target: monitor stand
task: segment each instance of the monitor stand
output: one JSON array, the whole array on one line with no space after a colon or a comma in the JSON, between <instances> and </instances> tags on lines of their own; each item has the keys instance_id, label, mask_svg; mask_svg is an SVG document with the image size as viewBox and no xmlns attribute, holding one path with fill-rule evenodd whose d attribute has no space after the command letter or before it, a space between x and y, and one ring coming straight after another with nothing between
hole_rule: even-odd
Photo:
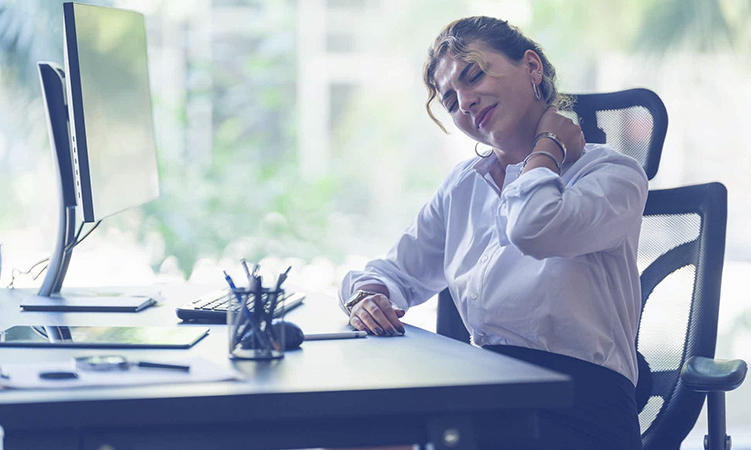
<instances>
[{"instance_id":1,"label":"monitor stand","mask_svg":"<svg viewBox=\"0 0 751 450\"><path fill-rule=\"evenodd\" d=\"M48 131L53 158L56 163L56 176L59 188L60 198L58 229L56 243L48 264L46 275L38 295L23 302L21 306L25 311L136 312L154 304L154 300L148 297L132 296L109 296L105 295L83 296L74 295L63 297L60 292L72 254L75 239L76 217L76 196L73 173L74 168L70 148L70 128L67 103L65 70L57 64L48 62L39 62L38 66L44 103L47 114Z\"/></svg>"},{"instance_id":2,"label":"monitor stand","mask_svg":"<svg viewBox=\"0 0 751 450\"><path fill-rule=\"evenodd\" d=\"M63 296L53 296L47 297L37 296L26 299L20 306L25 311L73 312L138 312L157 303L153 298L146 296L129 296L125 295L109 296L90 296L70 294Z\"/></svg>"}]
</instances>

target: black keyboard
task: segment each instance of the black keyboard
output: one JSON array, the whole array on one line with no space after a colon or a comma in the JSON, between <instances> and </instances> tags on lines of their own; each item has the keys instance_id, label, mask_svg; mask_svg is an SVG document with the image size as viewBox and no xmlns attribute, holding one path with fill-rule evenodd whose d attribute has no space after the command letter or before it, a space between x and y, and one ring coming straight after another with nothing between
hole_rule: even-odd
<instances>
[{"instance_id":1,"label":"black keyboard","mask_svg":"<svg viewBox=\"0 0 751 450\"><path fill-rule=\"evenodd\" d=\"M202 296L195 300L176 309L176 313L179 318L185 321L198 321L204 323L226 323L226 315L231 295L235 295L228 289L221 289ZM278 302L273 316L277 318L294 308L298 306L304 301L305 295L301 293L286 293L284 298ZM252 313L253 307L252 303L248 306Z\"/></svg>"}]
</instances>

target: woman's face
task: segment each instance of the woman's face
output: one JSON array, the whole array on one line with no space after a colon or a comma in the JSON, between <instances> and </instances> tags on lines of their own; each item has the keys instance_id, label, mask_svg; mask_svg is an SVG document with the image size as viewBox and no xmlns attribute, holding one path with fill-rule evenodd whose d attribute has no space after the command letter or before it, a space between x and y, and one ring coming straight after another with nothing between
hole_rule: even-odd
<instances>
[{"instance_id":1,"label":"woman's face","mask_svg":"<svg viewBox=\"0 0 751 450\"><path fill-rule=\"evenodd\" d=\"M437 63L434 78L441 102L448 111L457 127L473 139L505 152L524 151L525 147L530 146L540 118L545 110L545 101L535 100L532 88L532 79L538 84L542 77L542 67L538 54L528 50L521 61L517 63L511 61L504 55L491 49L483 43L477 41L468 45L469 50L480 51L484 56L483 60L489 73L484 73L477 63L464 61L448 54ZM527 153L532 149L526 148Z\"/></svg>"}]
</instances>

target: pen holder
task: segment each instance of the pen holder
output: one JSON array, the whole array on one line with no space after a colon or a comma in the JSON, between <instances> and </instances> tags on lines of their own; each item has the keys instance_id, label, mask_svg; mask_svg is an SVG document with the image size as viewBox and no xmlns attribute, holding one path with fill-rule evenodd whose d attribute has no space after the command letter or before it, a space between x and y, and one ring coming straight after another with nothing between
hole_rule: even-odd
<instances>
[{"instance_id":1,"label":"pen holder","mask_svg":"<svg viewBox=\"0 0 751 450\"><path fill-rule=\"evenodd\" d=\"M267 288L257 292L246 289L237 288L231 290L227 312L227 321L229 333L229 359L250 360L269 360L283 358L285 345L284 318L283 314L274 319L274 314L276 307L284 298L284 290L274 291Z\"/></svg>"}]
</instances>

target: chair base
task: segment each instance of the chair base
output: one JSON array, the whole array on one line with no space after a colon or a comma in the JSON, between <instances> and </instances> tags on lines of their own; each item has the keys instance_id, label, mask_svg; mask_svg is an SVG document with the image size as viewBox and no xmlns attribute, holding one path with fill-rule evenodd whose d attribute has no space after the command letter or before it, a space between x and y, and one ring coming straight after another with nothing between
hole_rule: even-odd
<instances>
[{"instance_id":1,"label":"chair base","mask_svg":"<svg viewBox=\"0 0 751 450\"><path fill-rule=\"evenodd\" d=\"M732 441L731 436L726 435L725 438L725 445L724 449L727 450L731 450L732 446ZM709 435L705 435L704 438L704 449L707 450L713 450L715 449L710 449L709 444Z\"/></svg>"}]
</instances>

